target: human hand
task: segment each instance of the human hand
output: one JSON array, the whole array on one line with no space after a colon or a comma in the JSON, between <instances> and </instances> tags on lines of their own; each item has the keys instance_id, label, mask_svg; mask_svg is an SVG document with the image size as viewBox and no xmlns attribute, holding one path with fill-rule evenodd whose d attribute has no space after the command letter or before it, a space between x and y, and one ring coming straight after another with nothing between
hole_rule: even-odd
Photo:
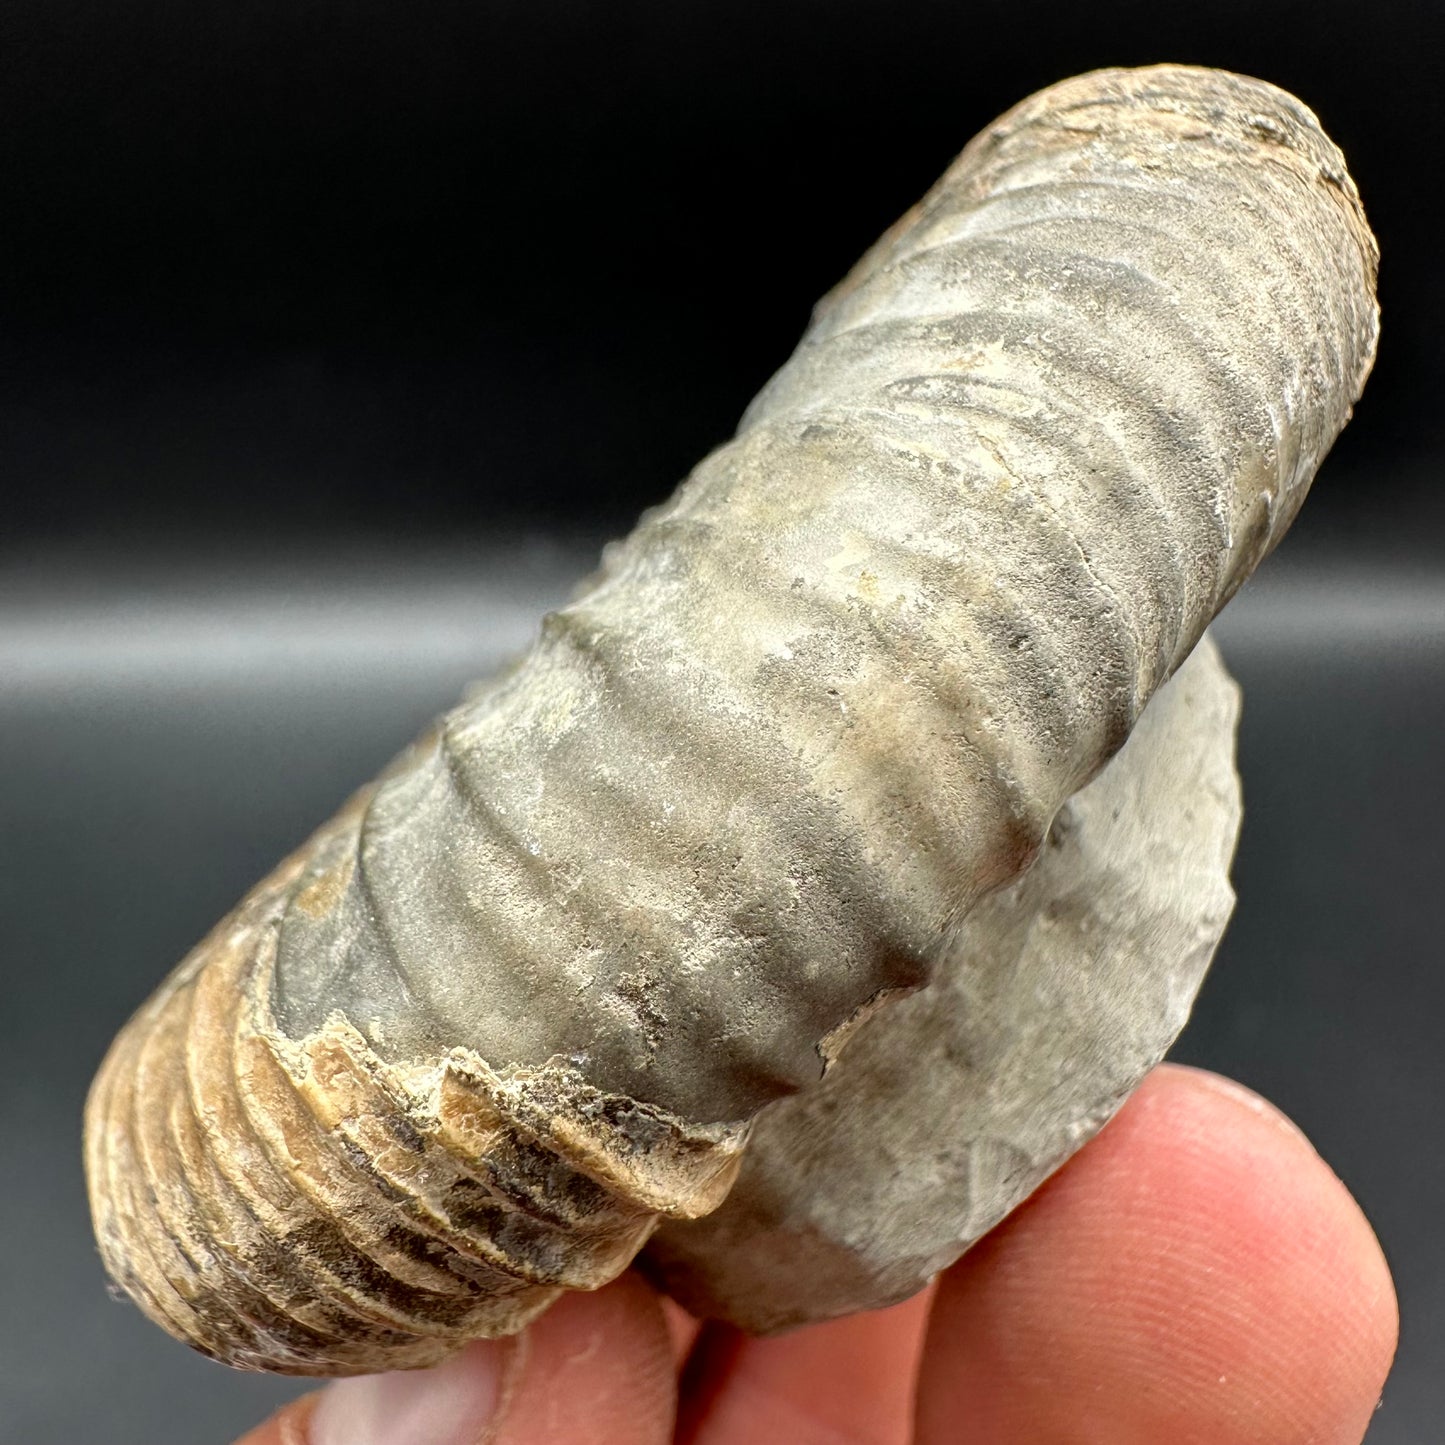
<instances>
[{"instance_id":1,"label":"human hand","mask_svg":"<svg viewBox=\"0 0 1445 1445\"><path fill-rule=\"evenodd\" d=\"M715 1324L700 1329L632 1273L596 1294L567 1296L517 1340L477 1343L435 1370L343 1380L281 1412L238 1445L956 1445L1357 1445L1366 1430L1395 1350L1398 1314L1388 1269L1371 1229L1347 1191L1285 1116L1239 1086L1199 1070L1161 1066L1103 1133L939 1280L935 1290L899 1306L760 1341Z\"/></svg>"}]
</instances>

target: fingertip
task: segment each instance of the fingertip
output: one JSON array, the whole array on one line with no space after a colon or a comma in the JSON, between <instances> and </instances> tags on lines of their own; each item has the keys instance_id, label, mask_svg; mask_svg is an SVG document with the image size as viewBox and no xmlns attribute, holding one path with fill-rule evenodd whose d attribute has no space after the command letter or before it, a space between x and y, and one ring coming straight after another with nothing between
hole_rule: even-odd
<instances>
[{"instance_id":1,"label":"fingertip","mask_svg":"<svg viewBox=\"0 0 1445 1445\"><path fill-rule=\"evenodd\" d=\"M910 1439L915 1380L932 1293L928 1290L889 1308L855 1314L768 1337L749 1337L732 1327L711 1323L701 1334L686 1371L677 1445L758 1445L758 1441L787 1441L794 1445L900 1445Z\"/></svg>"},{"instance_id":2,"label":"fingertip","mask_svg":"<svg viewBox=\"0 0 1445 1445\"><path fill-rule=\"evenodd\" d=\"M679 1367L683 1365L702 1331L702 1322L669 1297L663 1296L660 1300L669 1334L675 1360Z\"/></svg>"},{"instance_id":3,"label":"fingertip","mask_svg":"<svg viewBox=\"0 0 1445 1445\"><path fill-rule=\"evenodd\" d=\"M596 1292L566 1295L521 1335L507 1340L474 1342L432 1369L345 1378L290 1406L242 1439L241 1445L507 1445L668 1445L675 1414L675 1374L671 1341L657 1297L643 1281L629 1274Z\"/></svg>"},{"instance_id":4,"label":"fingertip","mask_svg":"<svg viewBox=\"0 0 1445 1445\"><path fill-rule=\"evenodd\" d=\"M1243 1190L1238 1200L1240 1236L1258 1239L1261 1267L1313 1257L1314 1305L1323 1325L1332 1320L1342 1367L1338 1379L1347 1382L1377 1379L1373 1394L1378 1398L1398 1346L1399 1310L1393 1278L1382 1244L1357 1201L1298 1125L1273 1104L1243 1084L1207 1070L1169 1064L1158 1072L1158 1088L1197 1127L1211 1130L1215 1138L1237 1134L1243 1147L1234 1173L1242 1174L1239 1163L1251 1169L1248 1181L1273 1187ZM1246 1139L1250 1118L1258 1129L1257 1137ZM1303 1289L1301 1304L1310 1303L1307 1288Z\"/></svg>"},{"instance_id":5,"label":"fingertip","mask_svg":"<svg viewBox=\"0 0 1445 1445\"><path fill-rule=\"evenodd\" d=\"M312 1392L282 1407L266 1421L237 1441L235 1445L310 1445L309 1422L320 1397L320 1392Z\"/></svg>"},{"instance_id":6,"label":"fingertip","mask_svg":"<svg viewBox=\"0 0 1445 1445\"><path fill-rule=\"evenodd\" d=\"M1377 1377L1376 1398L1392 1363L1398 1341L1399 1313L1393 1279L1382 1245L1357 1201L1298 1125L1273 1104L1243 1084L1207 1070L1167 1064L1151 1079L1151 1096L1161 1108L1161 1123L1173 1122L1185 1151L1179 1176L1198 1179L1206 1208L1214 1189L1220 1226L1233 1227L1240 1261L1255 1263L1260 1274L1259 1296L1266 1300L1280 1292L1268 1283L1274 1270L1284 1279L1292 1270L1300 1285L1294 1297L1302 1312L1312 1308L1319 1321L1318 1340L1333 1338L1342 1357L1336 1379L1351 1383Z\"/></svg>"},{"instance_id":7,"label":"fingertip","mask_svg":"<svg viewBox=\"0 0 1445 1445\"><path fill-rule=\"evenodd\" d=\"M629 1272L598 1292L565 1294L523 1337L522 1359L499 1427L486 1445L665 1445L671 1440L676 1411L676 1372L671 1335L657 1295L637 1274Z\"/></svg>"},{"instance_id":8,"label":"fingertip","mask_svg":"<svg viewBox=\"0 0 1445 1445\"><path fill-rule=\"evenodd\" d=\"M1393 1288L1381 1248L1358 1206L1300 1132L1272 1106L1238 1085L1195 1069L1158 1069L1103 1133L944 1278L936 1304L920 1387L919 1445L954 1439L963 1418L980 1445L1011 1440L1066 1442L1105 1438L1122 1445L1170 1439L1173 1445L1225 1445L1262 1440L1340 1445L1361 1439L1393 1357L1398 1319Z\"/></svg>"}]
</instances>

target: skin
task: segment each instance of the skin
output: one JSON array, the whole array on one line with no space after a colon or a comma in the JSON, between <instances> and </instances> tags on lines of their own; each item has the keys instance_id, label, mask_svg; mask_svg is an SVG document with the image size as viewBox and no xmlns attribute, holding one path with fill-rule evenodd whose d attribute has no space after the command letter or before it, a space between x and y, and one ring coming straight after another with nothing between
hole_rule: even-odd
<instances>
[{"instance_id":1,"label":"skin","mask_svg":"<svg viewBox=\"0 0 1445 1445\"><path fill-rule=\"evenodd\" d=\"M1156 1071L1111 1124L1002 1225L941 1277L932 1291L902 1305L769 1339L745 1338L727 1326L698 1326L633 1275L594 1294L568 1296L517 1341L473 1345L438 1371L341 1381L281 1412L238 1445L328 1445L338 1437L369 1445L732 1445L776 1440L798 1445L1072 1445L1105 1440L1124 1445L1354 1445L1363 1438L1393 1358L1399 1320L1388 1267L1368 1222L1339 1180L1285 1116L1237 1084L1200 1071L1165 1065Z\"/></svg>"}]
</instances>

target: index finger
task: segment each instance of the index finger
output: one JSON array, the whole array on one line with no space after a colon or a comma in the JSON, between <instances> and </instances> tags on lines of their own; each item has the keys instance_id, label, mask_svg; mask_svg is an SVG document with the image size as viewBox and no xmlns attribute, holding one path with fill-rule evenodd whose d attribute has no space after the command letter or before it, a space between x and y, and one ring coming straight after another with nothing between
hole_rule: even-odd
<instances>
[{"instance_id":1,"label":"index finger","mask_svg":"<svg viewBox=\"0 0 1445 1445\"><path fill-rule=\"evenodd\" d=\"M567 1295L516 1340L474 1343L435 1369L343 1379L284 1410L240 1441L240 1445L507 1445L669 1445L677 1405L673 1349L657 1296L639 1277L629 1274L596 1293Z\"/></svg>"},{"instance_id":2,"label":"index finger","mask_svg":"<svg viewBox=\"0 0 1445 1445\"><path fill-rule=\"evenodd\" d=\"M1024 1440L1050 1445L1106 1441L1119 1445L1357 1445L1367 1428L1393 1357L1398 1319L1390 1275L1374 1233L1346 1189L1284 1115L1240 1086L1201 1071L1168 1066L1157 1070L1112 1123L1024 1206L944 1276L935 1305L920 1378L916 1445L995 1445Z\"/></svg>"}]
</instances>

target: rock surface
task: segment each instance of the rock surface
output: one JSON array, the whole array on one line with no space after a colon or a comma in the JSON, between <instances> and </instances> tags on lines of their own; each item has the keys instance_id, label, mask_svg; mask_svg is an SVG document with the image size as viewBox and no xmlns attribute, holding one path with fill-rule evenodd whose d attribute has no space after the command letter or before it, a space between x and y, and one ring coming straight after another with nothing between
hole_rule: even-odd
<instances>
[{"instance_id":1,"label":"rock surface","mask_svg":"<svg viewBox=\"0 0 1445 1445\"><path fill-rule=\"evenodd\" d=\"M646 1250L645 1265L689 1310L763 1333L893 1303L915 1293L1003 1217L1104 1124L1164 1053L1182 1027L1233 906L1228 870L1242 813L1233 757L1239 694L1207 636L1175 678L1157 694L1119 756L1059 812L1041 857L1018 883L987 898L969 915L931 985L859 1022L821 1084L766 1108L756 1122L737 1183L719 1210L699 1220L665 1222Z\"/></svg>"}]
</instances>

